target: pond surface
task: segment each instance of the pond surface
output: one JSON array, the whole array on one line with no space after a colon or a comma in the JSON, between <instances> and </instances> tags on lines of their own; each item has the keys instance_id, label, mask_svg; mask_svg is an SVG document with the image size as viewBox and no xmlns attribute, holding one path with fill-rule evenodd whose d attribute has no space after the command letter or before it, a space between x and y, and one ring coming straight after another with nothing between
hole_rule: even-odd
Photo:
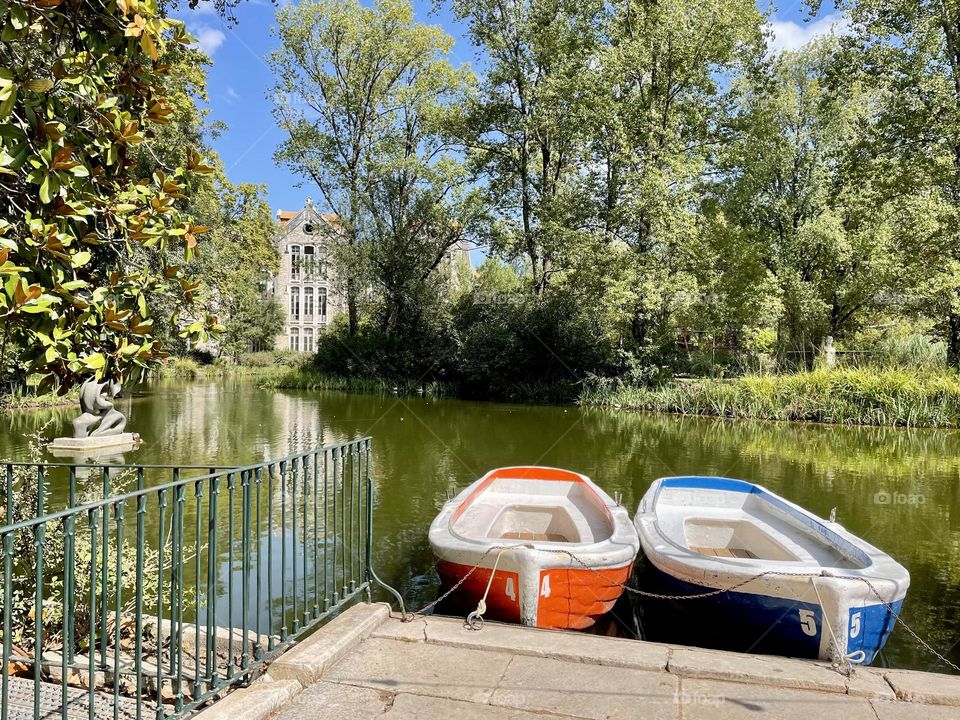
<instances>
[{"instance_id":1,"label":"pond surface","mask_svg":"<svg viewBox=\"0 0 960 720\"><path fill-rule=\"evenodd\" d=\"M190 382L157 381L118 401L130 419L129 429L144 436L143 446L112 461L167 464L242 465L364 435L373 436L373 474L379 500L374 513L374 565L381 577L398 588L412 608L434 599L438 582L427 540L427 527L447 497L493 467L516 464L544 464L572 469L587 474L610 493L620 492L631 513L654 478L679 474L725 475L760 483L825 518L835 506L839 523L894 556L911 571L912 581L902 616L923 637L960 664L960 433L954 431L857 428L730 421L554 407L292 391L263 391L247 378ZM39 431L48 438L69 434L73 408L0 414L0 458L29 459L27 435ZM876 664L949 672L898 627Z\"/></svg>"}]
</instances>

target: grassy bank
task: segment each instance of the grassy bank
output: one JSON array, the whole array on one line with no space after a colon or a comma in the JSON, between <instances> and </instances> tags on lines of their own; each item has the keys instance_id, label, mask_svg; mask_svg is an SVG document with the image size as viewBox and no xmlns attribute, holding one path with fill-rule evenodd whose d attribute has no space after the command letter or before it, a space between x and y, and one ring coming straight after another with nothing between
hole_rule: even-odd
<instances>
[{"instance_id":1,"label":"grassy bank","mask_svg":"<svg viewBox=\"0 0 960 720\"><path fill-rule=\"evenodd\" d=\"M62 396L52 393L47 393L42 395L24 394L0 395L0 410L7 410L30 409L64 407L78 404L78 391L75 389Z\"/></svg>"},{"instance_id":2,"label":"grassy bank","mask_svg":"<svg viewBox=\"0 0 960 720\"><path fill-rule=\"evenodd\" d=\"M176 378L191 379L244 376L260 377L283 373L289 368L280 366L252 366L224 363L202 364L190 358L178 358L171 359L157 369L157 376L163 378Z\"/></svg>"},{"instance_id":3,"label":"grassy bank","mask_svg":"<svg viewBox=\"0 0 960 720\"><path fill-rule=\"evenodd\" d=\"M819 370L788 375L747 376L729 380L706 379L673 383L653 388L624 386L616 384L597 384L581 393L580 401L582 405L694 415L885 426L938 427L960 427L960 376L951 372L911 372L900 370L857 369L853 370Z\"/></svg>"},{"instance_id":4,"label":"grassy bank","mask_svg":"<svg viewBox=\"0 0 960 720\"><path fill-rule=\"evenodd\" d=\"M325 374L308 365L284 369L269 374L258 381L259 386L266 389L328 390L361 393L420 395L431 397L450 396L456 394L453 387L439 382L400 381L381 378L342 377Z\"/></svg>"}]
</instances>

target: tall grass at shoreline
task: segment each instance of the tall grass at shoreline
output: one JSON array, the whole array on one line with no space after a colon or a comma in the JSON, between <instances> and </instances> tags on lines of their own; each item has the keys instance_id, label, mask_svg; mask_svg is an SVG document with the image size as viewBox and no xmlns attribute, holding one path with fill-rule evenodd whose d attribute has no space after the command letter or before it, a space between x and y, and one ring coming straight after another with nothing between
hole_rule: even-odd
<instances>
[{"instance_id":1,"label":"tall grass at shoreline","mask_svg":"<svg viewBox=\"0 0 960 720\"><path fill-rule=\"evenodd\" d=\"M706 379L678 382L650 388L630 386L614 383L596 383L582 391L580 401L582 405L680 414L775 420L885 426L932 427L960 427L960 376L953 372L910 371L889 369L855 369L823 370L785 375L750 375L730 380Z\"/></svg>"},{"instance_id":2,"label":"tall grass at shoreline","mask_svg":"<svg viewBox=\"0 0 960 720\"><path fill-rule=\"evenodd\" d=\"M394 380L382 378L344 377L329 375L321 372L309 365L304 365L270 375L259 380L258 385L265 389L331 390L358 393L416 395L431 397L451 396L456 394L451 386L439 382L406 380Z\"/></svg>"}]
</instances>

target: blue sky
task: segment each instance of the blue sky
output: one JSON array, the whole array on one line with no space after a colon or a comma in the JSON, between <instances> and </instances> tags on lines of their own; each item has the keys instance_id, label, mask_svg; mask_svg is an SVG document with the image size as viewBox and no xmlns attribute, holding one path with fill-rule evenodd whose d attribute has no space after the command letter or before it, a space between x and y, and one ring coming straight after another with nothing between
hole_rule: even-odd
<instances>
[{"instance_id":1,"label":"blue sky","mask_svg":"<svg viewBox=\"0 0 960 720\"><path fill-rule=\"evenodd\" d=\"M203 0L198 8L177 13L213 61L208 73L208 87L211 119L224 122L229 128L212 142L221 156L231 181L260 183L267 185L269 201L273 209L295 210L301 208L308 194L316 198L317 193L308 186L297 187L300 179L273 163L273 152L283 138L273 119L267 94L272 82L270 70L264 59L277 42L271 31L276 7L267 0L245 0L235 10L238 22L233 28L225 24ZM828 2L816 18L811 19L802 3L791 0L773 9L771 17L775 48L795 49L818 35L845 27L845 20L833 11ZM435 11L431 1L414 0L417 18L421 22L441 25L455 40L452 62L477 64L475 50L466 37L466 27L451 16L448 2ZM758 5L763 11L771 6L764 0L759 0Z\"/></svg>"}]
</instances>

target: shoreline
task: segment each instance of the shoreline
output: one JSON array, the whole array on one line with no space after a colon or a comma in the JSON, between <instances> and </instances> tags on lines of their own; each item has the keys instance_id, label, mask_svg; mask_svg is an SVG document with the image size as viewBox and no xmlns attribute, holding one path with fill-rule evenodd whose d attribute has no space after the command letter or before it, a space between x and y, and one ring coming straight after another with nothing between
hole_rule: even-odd
<instances>
[{"instance_id":1,"label":"shoreline","mask_svg":"<svg viewBox=\"0 0 960 720\"><path fill-rule=\"evenodd\" d=\"M894 369L846 370L816 370L785 375L749 375L726 379L704 378L672 380L657 386L632 386L613 379L583 385L577 390L569 384L545 384L535 387L518 386L494 395L481 396L465 391L455 382L336 376L320 373L308 365L290 366L201 365L192 362L180 362L155 374L159 379L248 378L264 390L335 391L339 392L542 405L573 406L629 412L739 420L771 421L802 424L900 428L960 429L960 375L952 371L913 372ZM0 411L62 408L77 403L75 389L61 397L55 394L0 396Z\"/></svg>"}]
</instances>

